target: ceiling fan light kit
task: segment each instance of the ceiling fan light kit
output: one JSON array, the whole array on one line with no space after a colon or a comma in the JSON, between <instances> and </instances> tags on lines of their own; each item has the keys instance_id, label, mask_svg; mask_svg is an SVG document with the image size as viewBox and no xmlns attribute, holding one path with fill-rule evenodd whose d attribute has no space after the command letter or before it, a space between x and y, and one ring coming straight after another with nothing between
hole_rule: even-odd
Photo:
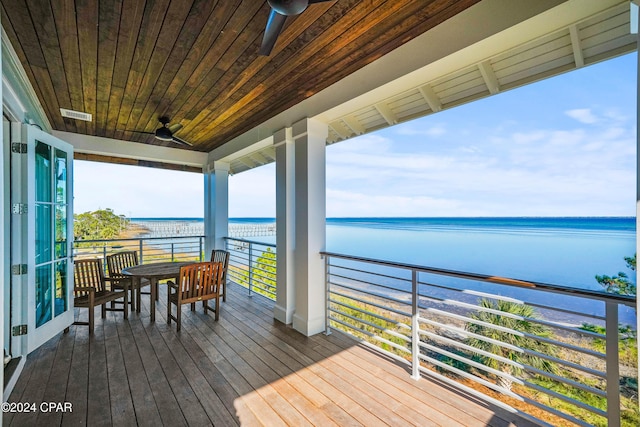
<instances>
[{"instance_id":1,"label":"ceiling fan light kit","mask_svg":"<svg viewBox=\"0 0 640 427\"><path fill-rule=\"evenodd\" d=\"M173 137L172 133L166 126L162 126L155 131L155 138L164 141L173 141Z\"/></svg>"},{"instance_id":2,"label":"ceiling fan light kit","mask_svg":"<svg viewBox=\"0 0 640 427\"><path fill-rule=\"evenodd\" d=\"M158 120L162 125L153 132L136 131L134 132L140 133L154 135L155 138L159 140L168 142L172 142L187 146L192 146L192 144L182 139L175 136L174 133L181 129L182 127L181 123L176 123L170 126L169 127L170 120L167 116L163 116L158 118Z\"/></svg>"},{"instance_id":3,"label":"ceiling fan light kit","mask_svg":"<svg viewBox=\"0 0 640 427\"><path fill-rule=\"evenodd\" d=\"M155 138L159 140L171 142L173 141L178 142L182 142L176 140L173 134L174 132L168 126L170 120L167 116L163 116L158 119L162 126L155 130ZM176 131L182 127L179 123Z\"/></svg>"}]
</instances>

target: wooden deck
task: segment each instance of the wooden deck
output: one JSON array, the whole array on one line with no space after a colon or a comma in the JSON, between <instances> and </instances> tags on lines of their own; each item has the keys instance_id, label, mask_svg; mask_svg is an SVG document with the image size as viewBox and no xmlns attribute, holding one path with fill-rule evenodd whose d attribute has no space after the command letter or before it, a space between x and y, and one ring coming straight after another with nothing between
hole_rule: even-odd
<instances>
[{"instance_id":1,"label":"wooden deck","mask_svg":"<svg viewBox=\"0 0 640 427\"><path fill-rule=\"evenodd\" d=\"M175 324L166 325L166 289L161 287L156 323L149 322L148 297L143 297L142 315L131 314L128 321L124 321L121 313L110 313L104 322L97 312L95 336L90 339L85 326L72 326L70 334L61 334L31 354L9 402L72 402L73 412L3 414L3 426L107 425L128 426L284 425L301 426L307 425L480 426L530 425L530 423L504 411L462 396L456 392L425 379L413 381L406 368L338 333L327 336L323 334L308 338L272 319L272 303L259 296L249 298L245 289L231 285L218 322L203 314L201 305L194 314L185 305L181 333L176 332Z\"/></svg>"}]
</instances>

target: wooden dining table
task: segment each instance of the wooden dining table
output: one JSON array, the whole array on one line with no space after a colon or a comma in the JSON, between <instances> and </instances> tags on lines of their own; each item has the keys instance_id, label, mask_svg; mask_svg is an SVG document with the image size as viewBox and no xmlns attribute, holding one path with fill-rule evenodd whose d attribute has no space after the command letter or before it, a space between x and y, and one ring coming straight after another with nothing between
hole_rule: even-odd
<instances>
[{"instance_id":1,"label":"wooden dining table","mask_svg":"<svg viewBox=\"0 0 640 427\"><path fill-rule=\"evenodd\" d=\"M140 287L141 280L145 278L149 280L150 286L150 320L155 322L155 308L158 297L158 281L165 279L178 279L181 267L195 263L191 261L189 262L163 262L142 264L126 268L122 270L122 274L129 276L135 281L135 286ZM138 309L140 306L140 302L138 299Z\"/></svg>"}]
</instances>

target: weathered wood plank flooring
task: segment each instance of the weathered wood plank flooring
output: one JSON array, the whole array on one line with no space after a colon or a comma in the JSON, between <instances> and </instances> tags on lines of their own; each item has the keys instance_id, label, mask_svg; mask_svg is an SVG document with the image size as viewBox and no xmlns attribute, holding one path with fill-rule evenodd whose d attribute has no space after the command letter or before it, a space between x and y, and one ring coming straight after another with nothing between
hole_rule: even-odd
<instances>
[{"instance_id":1,"label":"weathered wood plank flooring","mask_svg":"<svg viewBox=\"0 0 640 427\"><path fill-rule=\"evenodd\" d=\"M140 315L132 313L126 322L120 313L110 313L104 321L97 315L95 335L90 339L86 326L73 326L70 333L59 335L31 354L10 399L14 402L72 402L73 412L39 412L27 414L3 414L4 426L106 425L129 426L200 426L265 425L374 426L378 425L455 426L522 426L530 423L502 410L464 397L454 391L425 379L413 381L406 368L338 333L306 337L272 319L273 303L259 296L248 298L245 289L231 285L218 322L203 313L200 305L194 313L184 306L182 330L177 334L175 324L167 325L166 290L162 285L155 324L149 321L148 296ZM78 315L86 317L86 310L81 310Z\"/></svg>"}]
</instances>

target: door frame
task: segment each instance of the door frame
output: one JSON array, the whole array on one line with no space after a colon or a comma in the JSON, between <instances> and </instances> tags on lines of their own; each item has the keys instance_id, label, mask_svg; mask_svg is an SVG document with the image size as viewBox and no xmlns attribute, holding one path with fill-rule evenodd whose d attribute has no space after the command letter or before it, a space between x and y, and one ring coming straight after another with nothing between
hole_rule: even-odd
<instances>
[{"instance_id":1,"label":"door frame","mask_svg":"<svg viewBox=\"0 0 640 427\"><path fill-rule=\"evenodd\" d=\"M3 348L8 350L8 355L12 354L10 329L11 327L11 276L10 272L11 258L11 240L9 215L10 207L10 119L3 114L2 135L2 150L0 153L0 163L2 166L2 177L0 177L0 183L2 205L2 210L0 216L2 231L0 234L2 247L2 258L0 261L1 270L3 275L2 279L3 287L3 316L2 320L3 338Z\"/></svg>"},{"instance_id":2,"label":"door frame","mask_svg":"<svg viewBox=\"0 0 640 427\"><path fill-rule=\"evenodd\" d=\"M17 204L26 204L26 214L11 214L12 254L12 264L26 264L26 274L12 275L12 326L27 325L27 335L12 336L12 350L15 355L26 355L72 324L74 316L73 297L73 202L73 146L32 126L12 122L11 135L12 142L27 144L27 154L11 153L11 209ZM36 328L35 299L36 288L35 239L36 220L35 187L36 183L35 156L36 140L52 147L52 154L57 149L61 149L67 153L67 194L66 217L67 230L66 235L67 257L61 259L66 260L66 292L67 310ZM51 209L52 221L55 214L55 200L52 199ZM55 304L55 297L52 293L51 298L52 308ZM52 266L56 262L52 253L52 260L48 264ZM51 233L55 235L55 229L52 225ZM52 236L52 244L55 245L55 236ZM55 168L53 160L50 167Z\"/></svg>"}]
</instances>

